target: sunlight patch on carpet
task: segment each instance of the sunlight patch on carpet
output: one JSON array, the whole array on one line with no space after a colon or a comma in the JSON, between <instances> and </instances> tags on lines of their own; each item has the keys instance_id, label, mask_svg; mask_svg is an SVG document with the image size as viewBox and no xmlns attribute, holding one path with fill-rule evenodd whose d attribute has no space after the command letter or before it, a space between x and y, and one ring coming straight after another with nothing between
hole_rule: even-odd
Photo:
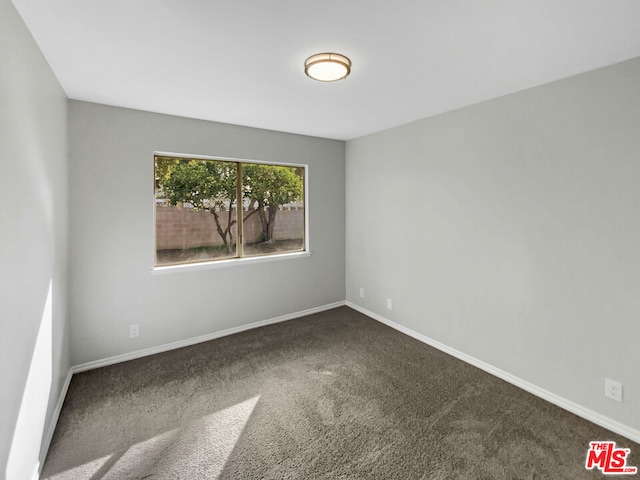
<instances>
[{"instance_id":1,"label":"sunlight patch on carpet","mask_svg":"<svg viewBox=\"0 0 640 480\"><path fill-rule=\"evenodd\" d=\"M153 478L162 479L181 478L189 470L189 478L203 478L214 479L220 476L251 416L261 396L257 396L198 419L183 427L166 432L132 446L118 458L108 470L104 478L128 478L133 474L148 475L153 473Z\"/></svg>"},{"instance_id":2,"label":"sunlight patch on carpet","mask_svg":"<svg viewBox=\"0 0 640 480\"><path fill-rule=\"evenodd\" d=\"M93 460L84 464L76 466L63 472L47 477L47 480L64 480L73 478L76 479L93 479L96 475L111 458L114 455L107 455L107 456Z\"/></svg>"}]
</instances>

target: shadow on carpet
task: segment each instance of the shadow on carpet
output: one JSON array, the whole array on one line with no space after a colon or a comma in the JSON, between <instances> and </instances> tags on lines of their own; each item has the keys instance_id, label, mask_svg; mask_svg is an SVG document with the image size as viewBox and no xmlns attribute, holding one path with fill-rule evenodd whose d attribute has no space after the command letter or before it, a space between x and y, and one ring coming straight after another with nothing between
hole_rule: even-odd
<instances>
[{"instance_id":1,"label":"shadow on carpet","mask_svg":"<svg viewBox=\"0 0 640 480\"><path fill-rule=\"evenodd\" d=\"M640 446L593 424L346 307L340 308L180 349L74 375L43 470L42 479L199 479L575 479L604 478L601 472L585 470L585 459L590 440L613 440L632 451L627 464L640 466Z\"/></svg>"}]
</instances>

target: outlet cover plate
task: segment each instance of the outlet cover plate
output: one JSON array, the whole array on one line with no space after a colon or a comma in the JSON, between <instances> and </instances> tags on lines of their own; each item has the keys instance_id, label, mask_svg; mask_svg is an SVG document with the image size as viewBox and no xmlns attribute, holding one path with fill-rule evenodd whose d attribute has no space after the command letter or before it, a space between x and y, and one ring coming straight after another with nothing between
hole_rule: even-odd
<instances>
[{"instance_id":1,"label":"outlet cover plate","mask_svg":"<svg viewBox=\"0 0 640 480\"><path fill-rule=\"evenodd\" d=\"M605 381L605 396L622 403L622 383L606 378Z\"/></svg>"},{"instance_id":2,"label":"outlet cover plate","mask_svg":"<svg viewBox=\"0 0 640 480\"><path fill-rule=\"evenodd\" d=\"M135 338L139 337L139 325L135 324L137 325L130 325L130 338Z\"/></svg>"}]
</instances>

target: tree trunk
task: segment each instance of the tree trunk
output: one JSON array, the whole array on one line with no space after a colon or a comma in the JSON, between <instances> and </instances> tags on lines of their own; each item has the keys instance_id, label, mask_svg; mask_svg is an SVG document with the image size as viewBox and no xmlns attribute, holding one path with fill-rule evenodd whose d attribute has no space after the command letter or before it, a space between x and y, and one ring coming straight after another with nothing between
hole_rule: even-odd
<instances>
[{"instance_id":1,"label":"tree trunk","mask_svg":"<svg viewBox=\"0 0 640 480\"><path fill-rule=\"evenodd\" d=\"M233 244L233 240L232 227L236 222L236 220L232 220L232 207L230 203L228 211L228 215L227 228L225 234L228 233L229 237L229 241L228 246L225 242L225 246L228 254L234 253L231 250Z\"/></svg>"},{"instance_id":2,"label":"tree trunk","mask_svg":"<svg viewBox=\"0 0 640 480\"><path fill-rule=\"evenodd\" d=\"M273 233L277 211L277 207L271 206L266 207L266 208L262 205L258 205L258 213L261 221L262 227L262 231L261 242L271 242L273 238Z\"/></svg>"},{"instance_id":3,"label":"tree trunk","mask_svg":"<svg viewBox=\"0 0 640 480\"><path fill-rule=\"evenodd\" d=\"M264 242L268 241L269 237L268 235L269 231L269 222L266 215L265 211L265 207L259 202L257 210L261 221L262 229L262 233L260 241Z\"/></svg>"},{"instance_id":4,"label":"tree trunk","mask_svg":"<svg viewBox=\"0 0 640 480\"><path fill-rule=\"evenodd\" d=\"M272 241L273 239L273 233L275 222L277 211L277 207L273 206L269 206L268 209L269 216L268 225L268 240L266 241Z\"/></svg>"},{"instance_id":5,"label":"tree trunk","mask_svg":"<svg viewBox=\"0 0 640 480\"><path fill-rule=\"evenodd\" d=\"M224 231L220 225L220 221L218 213L212 208L210 211L214 216L215 221L216 225L216 229L219 235L222 239L224 243L226 253L229 254L233 253L231 248L233 239L231 229L235 221L229 221L226 229Z\"/></svg>"}]
</instances>

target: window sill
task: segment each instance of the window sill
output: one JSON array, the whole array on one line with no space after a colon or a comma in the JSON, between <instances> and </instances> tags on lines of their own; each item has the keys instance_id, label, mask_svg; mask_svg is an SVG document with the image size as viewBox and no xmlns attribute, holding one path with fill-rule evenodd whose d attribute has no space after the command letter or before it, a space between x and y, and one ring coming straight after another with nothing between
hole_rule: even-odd
<instances>
[{"instance_id":1,"label":"window sill","mask_svg":"<svg viewBox=\"0 0 640 480\"><path fill-rule=\"evenodd\" d=\"M308 257L313 253L305 250L304 252L298 252L278 254L268 255L256 257L236 258L224 260L186 264L153 267L151 271L152 275L157 275L175 273L180 273L190 271L206 270L261 263L297 258Z\"/></svg>"}]
</instances>

